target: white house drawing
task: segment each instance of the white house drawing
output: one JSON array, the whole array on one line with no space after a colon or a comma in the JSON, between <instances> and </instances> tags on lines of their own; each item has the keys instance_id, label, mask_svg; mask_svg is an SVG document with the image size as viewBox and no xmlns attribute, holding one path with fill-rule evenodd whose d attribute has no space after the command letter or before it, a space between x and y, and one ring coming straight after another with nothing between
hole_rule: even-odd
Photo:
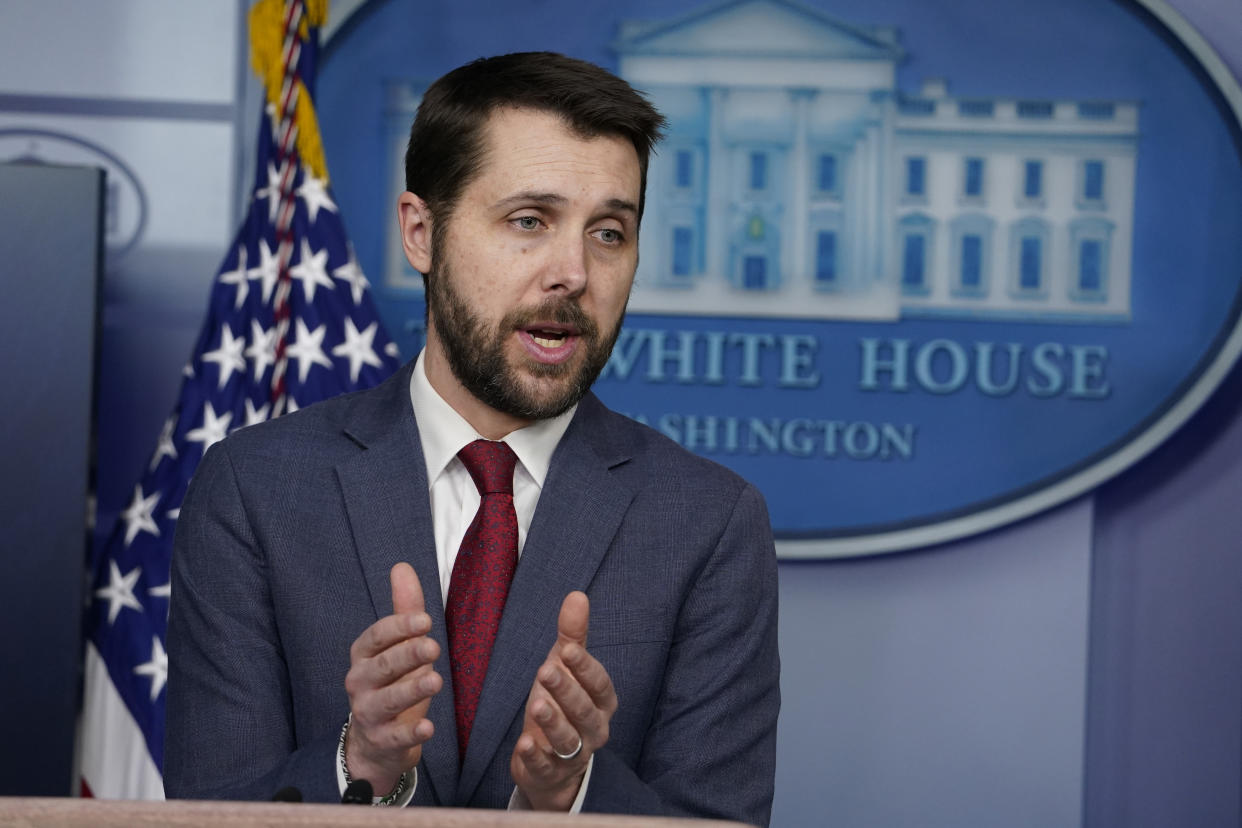
<instances>
[{"instance_id":1,"label":"white house drawing","mask_svg":"<svg viewBox=\"0 0 1242 828\"><path fill-rule=\"evenodd\" d=\"M1136 102L953 98L943 81L928 81L914 96L896 89L896 67L904 53L894 28L858 28L790 0L729 0L670 21L624 24L616 43L622 76L645 91L670 120L669 134L651 163L639 269L630 311L706 315L881 319L915 316L1001 316L1041 320L1127 320L1130 312L1130 278L1138 109Z\"/></svg>"}]
</instances>

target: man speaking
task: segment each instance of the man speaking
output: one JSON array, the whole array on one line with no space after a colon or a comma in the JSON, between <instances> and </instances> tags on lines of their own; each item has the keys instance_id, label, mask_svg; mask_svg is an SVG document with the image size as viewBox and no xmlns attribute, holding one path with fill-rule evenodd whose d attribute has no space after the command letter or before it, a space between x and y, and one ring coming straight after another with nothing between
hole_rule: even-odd
<instances>
[{"instance_id":1,"label":"man speaking","mask_svg":"<svg viewBox=\"0 0 1242 828\"><path fill-rule=\"evenodd\" d=\"M735 475L604 407L590 391L618 335L636 266L648 158L664 120L629 84L593 65L548 52L482 59L448 73L428 89L411 131L399 220L406 257L426 278L427 334L424 352L387 382L236 433L208 451L180 512L173 563L164 780L170 797L266 799L283 786L296 786L308 800L336 801L351 780L369 780L380 804L524 808L724 817L766 825L773 791L778 685L776 562L766 509L758 491Z\"/></svg>"}]
</instances>

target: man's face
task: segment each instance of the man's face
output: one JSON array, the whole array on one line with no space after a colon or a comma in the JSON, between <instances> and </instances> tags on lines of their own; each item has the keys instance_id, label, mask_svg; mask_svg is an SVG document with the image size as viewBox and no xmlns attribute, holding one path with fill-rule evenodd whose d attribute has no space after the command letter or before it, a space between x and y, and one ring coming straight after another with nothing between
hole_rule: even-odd
<instances>
[{"instance_id":1,"label":"man's face","mask_svg":"<svg viewBox=\"0 0 1242 828\"><path fill-rule=\"evenodd\" d=\"M483 168L464 189L448 222L435 237L429 286L428 376L439 392L471 421L454 396L470 407L475 401L514 420L525 422L557 415L581 399L605 365L617 336L637 263L640 173L637 155L630 141L615 137L580 138L556 116L531 110L504 109L493 114L487 127ZM451 370L451 379L438 370L440 355ZM473 400L459 398L464 390Z\"/></svg>"}]
</instances>

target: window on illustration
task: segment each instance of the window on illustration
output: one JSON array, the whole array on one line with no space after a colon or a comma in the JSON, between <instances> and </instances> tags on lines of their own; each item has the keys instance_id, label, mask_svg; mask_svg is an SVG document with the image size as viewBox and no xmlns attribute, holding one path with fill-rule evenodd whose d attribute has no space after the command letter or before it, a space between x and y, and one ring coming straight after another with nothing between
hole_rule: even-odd
<instances>
[{"instance_id":1,"label":"window on illustration","mask_svg":"<svg viewBox=\"0 0 1242 828\"><path fill-rule=\"evenodd\" d=\"M749 188L754 191L761 191L767 188L768 164L768 155L763 152L751 152L749 158Z\"/></svg>"},{"instance_id":2,"label":"window on illustration","mask_svg":"<svg viewBox=\"0 0 1242 828\"><path fill-rule=\"evenodd\" d=\"M926 188L925 176L926 168L926 160L921 157L911 157L906 159L906 194L913 196L925 196Z\"/></svg>"},{"instance_id":3,"label":"window on illustration","mask_svg":"<svg viewBox=\"0 0 1242 828\"><path fill-rule=\"evenodd\" d=\"M815 273L817 282L822 283L830 283L835 281L837 277L837 234L833 231L819 231L817 235L816 250L816 269Z\"/></svg>"},{"instance_id":4,"label":"window on illustration","mask_svg":"<svg viewBox=\"0 0 1242 828\"><path fill-rule=\"evenodd\" d=\"M817 172L817 188L822 193L834 193L837 188L837 159L835 155L829 154L821 154L818 159Z\"/></svg>"},{"instance_id":5,"label":"window on illustration","mask_svg":"<svg viewBox=\"0 0 1242 828\"><path fill-rule=\"evenodd\" d=\"M982 237L976 234L968 234L961 237L961 262L960 283L963 288L978 289L982 283Z\"/></svg>"},{"instance_id":6,"label":"window on illustration","mask_svg":"<svg viewBox=\"0 0 1242 828\"><path fill-rule=\"evenodd\" d=\"M1024 165L1024 173L1023 194L1025 198L1031 199L1035 199L1040 197L1042 193L1042 177L1043 167L1042 162L1027 160Z\"/></svg>"},{"instance_id":7,"label":"window on illustration","mask_svg":"<svg viewBox=\"0 0 1242 828\"><path fill-rule=\"evenodd\" d=\"M1038 290L1041 286L1042 240L1038 237L1028 236L1022 238L1020 246L1019 281L1019 287L1025 291L1031 291Z\"/></svg>"},{"instance_id":8,"label":"window on illustration","mask_svg":"<svg viewBox=\"0 0 1242 828\"><path fill-rule=\"evenodd\" d=\"M1079 248L1079 271L1078 286L1080 291L1084 293L1100 293L1103 289L1102 266L1102 242L1097 239L1086 239L1081 242Z\"/></svg>"},{"instance_id":9,"label":"window on illustration","mask_svg":"<svg viewBox=\"0 0 1242 828\"><path fill-rule=\"evenodd\" d=\"M904 236L902 275L903 286L910 288L920 288L924 286L925 274L925 255L926 239L922 234L912 233Z\"/></svg>"},{"instance_id":10,"label":"window on illustration","mask_svg":"<svg viewBox=\"0 0 1242 828\"><path fill-rule=\"evenodd\" d=\"M965 196L973 198L980 198L983 194L984 162L982 158L973 157L965 159L963 190Z\"/></svg>"},{"instance_id":11,"label":"window on illustration","mask_svg":"<svg viewBox=\"0 0 1242 828\"><path fill-rule=\"evenodd\" d=\"M1089 160L1084 163L1083 170L1083 199L1090 201L1099 201L1103 199L1104 185L1104 162L1097 160Z\"/></svg>"},{"instance_id":12,"label":"window on illustration","mask_svg":"<svg viewBox=\"0 0 1242 828\"><path fill-rule=\"evenodd\" d=\"M746 289L761 290L767 287L766 267L767 263L765 256L746 256L744 260L744 280L743 284Z\"/></svg>"},{"instance_id":13,"label":"window on illustration","mask_svg":"<svg viewBox=\"0 0 1242 828\"><path fill-rule=\"evenodd\" d=\"M693 183L693 153L689 150L678 150L675 157L675 181L677 188L686 189L691 187Z\"/></svg>"},{"instance_id":14,"label":"window on illustration","mask_svg":"<svg viewBox=\"0 0 1242 828\"><path fill-rule=\"evenodd\" d=\"M682 226L673 227L673 254L672 269L673 275L680 276L690 275L692 269L693 233L691 228Z\"/></svg>"}]
</instances>

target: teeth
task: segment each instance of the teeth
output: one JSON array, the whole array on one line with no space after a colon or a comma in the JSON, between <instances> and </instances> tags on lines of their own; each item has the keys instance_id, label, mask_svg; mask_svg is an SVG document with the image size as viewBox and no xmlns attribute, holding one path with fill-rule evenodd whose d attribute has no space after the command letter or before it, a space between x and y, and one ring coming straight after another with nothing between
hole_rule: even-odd
<instances>
[{"instance_id":1,"label":"teeth","mask_svg":"<svg viewBox=\"0 0 1242 828\"><path fill-rule=\"evenodd\" d=\"M563 340L561 339L555 339L545 338L532 334L532 339L539 345L546 348L554 348L559 347Z\"/></svg>"}]
</instances>

